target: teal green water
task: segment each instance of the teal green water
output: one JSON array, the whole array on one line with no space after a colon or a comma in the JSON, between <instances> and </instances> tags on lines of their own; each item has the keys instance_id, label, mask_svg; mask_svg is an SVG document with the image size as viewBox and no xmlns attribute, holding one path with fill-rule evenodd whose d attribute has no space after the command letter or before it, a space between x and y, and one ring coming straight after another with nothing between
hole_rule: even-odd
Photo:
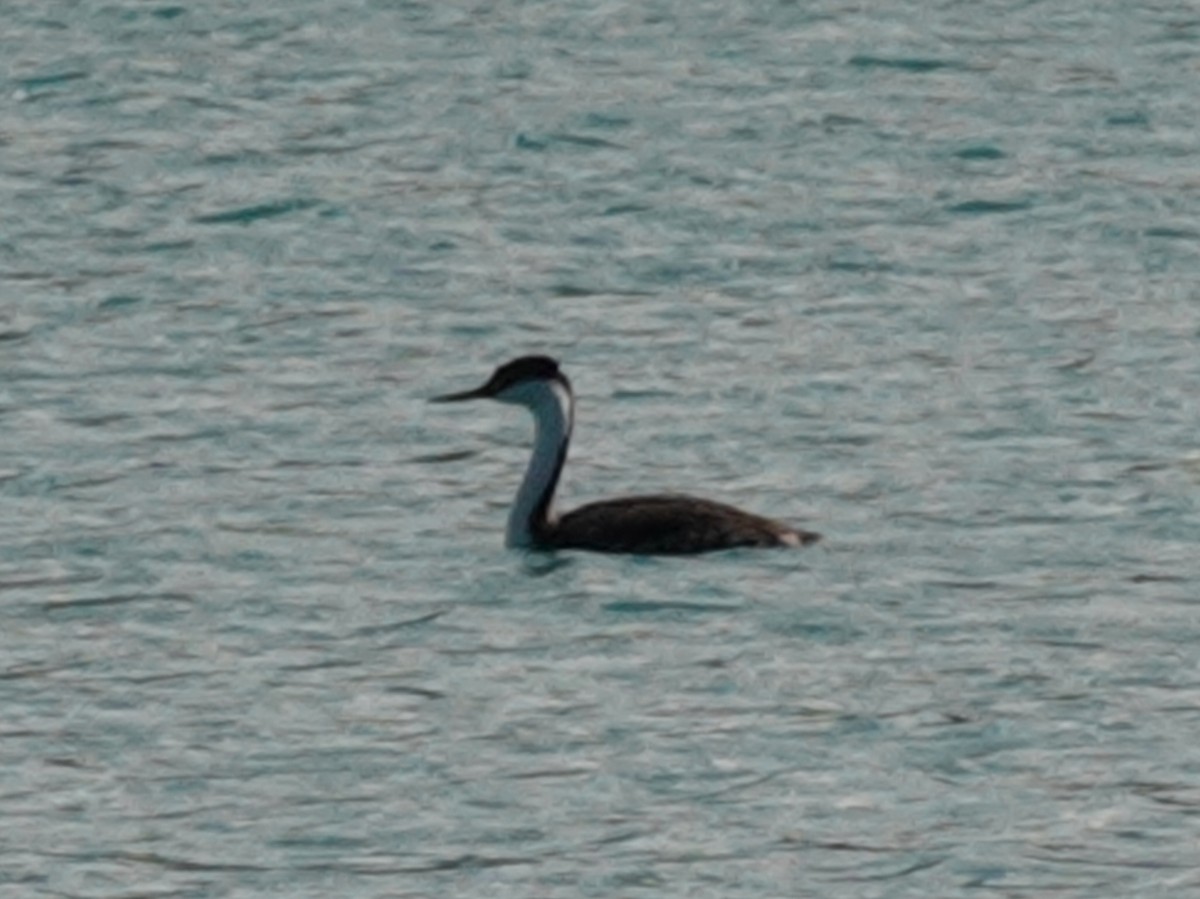
<instances>
[{"instance_id":1,"label":"teal green water","mask_svg":"<svg viewBox=\"0 0 1200 899\"><path fill-rule=\"evenodd\" d=\"M86 1L18 5L4 15L0 161L0 896L100 897L686 896L690 897L1181 896L1199 892L1200 734L1200 352L1200 17L1190 4L729 2L168 4ZM528 351L559 356L581 400L562 503L668 488L714 497L823 531L826 542L804 553L733 552L694 560L521 555L502 548L505 514L527 455L531 427L519 409L427 407L426 397L479 383L498 362Z\"/></svg>"}]
</instances>

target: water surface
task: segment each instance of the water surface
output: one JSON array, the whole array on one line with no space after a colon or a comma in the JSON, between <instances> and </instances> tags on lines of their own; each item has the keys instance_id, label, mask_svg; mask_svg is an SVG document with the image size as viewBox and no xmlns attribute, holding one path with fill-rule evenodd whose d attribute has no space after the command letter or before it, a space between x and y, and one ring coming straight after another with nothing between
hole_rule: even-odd
<instances>
[{"instance_id":1,"label":"water surface","mask_svg":"<svg viewBox=\"0 0 1200 899\"><path fill-rule=\"evenodd\" d=\"M0 699L0 894L18 896L954 896L1181 896L1200 887L1195 858L1200 788L1200 608L1197 604L1200 216L1198 211L1200 19L1187 4L999 4L503 3L475 6L380 2L192 6L120 2L26 4L6 16L0 145ZM521 555L501 547L506 509L528 452L529 424L518 409L427 407L427 396L478 384L498 362L529 351L561 357L581 400L564 504L626 492L683 489L798 522L827 536L804 553L731 552L693 560Z\"/></svg>"}]
</instances>

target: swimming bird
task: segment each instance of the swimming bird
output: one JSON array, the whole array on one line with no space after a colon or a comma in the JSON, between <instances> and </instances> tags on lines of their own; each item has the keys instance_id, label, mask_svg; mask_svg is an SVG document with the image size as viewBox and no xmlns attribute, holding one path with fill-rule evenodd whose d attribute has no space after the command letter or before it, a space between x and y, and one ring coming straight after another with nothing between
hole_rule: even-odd
<instances>
[{"instance_id":1,"label":"swimming bird","mask_svg":"<svg viewBox=\"0 0 1200 899\"><path fill-rule=\"evenodd\" d=\"M574 419L574 395L569 381L553 357L535 355L518 358L498 367L487 382L476 389L434 397L431 402L445 403L487 398L528 408L535 419L534 451L507 520L506 545L537 550L576 549L613 553L656 554L691 554L738 547L796 547L816 542L820 535L710 500L677 495L630 496L590 503L560 515L554 510L554 496L567 455Z\"/></svg>"}]
</instances>

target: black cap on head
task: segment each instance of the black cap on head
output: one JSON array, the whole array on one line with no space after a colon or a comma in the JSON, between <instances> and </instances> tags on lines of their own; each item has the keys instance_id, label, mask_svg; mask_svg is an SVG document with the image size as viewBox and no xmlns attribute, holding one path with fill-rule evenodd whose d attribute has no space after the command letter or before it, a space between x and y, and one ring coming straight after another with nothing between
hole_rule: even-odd
<instances>
[{"instance_id":1,"label":"black cap on head","mask_svg":"<svg viewBox=\"0 0 1200 899\"><path fill-rule=\"evenodd\" d=\"M556 380L565 385L567 384L566 378L560 371L558 363L555 359L542 355L532 355L517 358L498 367L487 382L482 386L473 390L445 395L433 398L431 402L450 402L492 397L517 383L532 380Z\"/></svg>"},{"instance_id":2,"label":"black cap on head","mask_svg":"<svg viewBox=\"0 0 1200 899\"><path fill-rule=\"evenodd\" d=\"M560 377L559 365L555 359L542 355L531 355L518 358L499 366L487 383L498 391L521 381L539 379L547 380Z\"/></svg>"}]
</instances>

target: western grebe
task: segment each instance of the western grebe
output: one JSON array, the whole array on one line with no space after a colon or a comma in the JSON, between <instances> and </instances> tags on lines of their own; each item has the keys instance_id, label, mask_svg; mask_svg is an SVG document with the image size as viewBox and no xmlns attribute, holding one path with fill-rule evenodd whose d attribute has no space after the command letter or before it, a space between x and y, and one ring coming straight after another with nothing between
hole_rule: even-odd
<instances>
[{"instance_id":1,"label":"western grebe","mask_svg":"<svg viewBox=\"0 0 1200 899\"><path fill-rule=\"evenodd\" d=\"M527 355L500 366L486 383L476 389L434 397L431 402L454 402L487 398L528 408L536 419L533 454L508 518L506 545L535 549L580 549L612 553L673 554L697 553L739 547L796 547L818 541L818 535L714 501L677 495L630 496L588 504L559 516L553 508L555 490L566 459L574 419L574 398L570 383L553 358Z\"/></svg>"}]
</instances>

